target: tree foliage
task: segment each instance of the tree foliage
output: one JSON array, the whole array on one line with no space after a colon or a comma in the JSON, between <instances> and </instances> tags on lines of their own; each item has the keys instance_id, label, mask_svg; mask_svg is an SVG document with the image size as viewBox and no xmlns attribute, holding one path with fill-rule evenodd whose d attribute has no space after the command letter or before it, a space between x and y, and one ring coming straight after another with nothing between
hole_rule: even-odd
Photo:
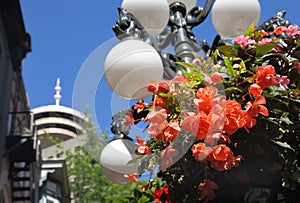
<instances>
[{"instance_id":1,"label":"tree foliage","mask_svg":"<svg viewBox=\"0 0 300 203\"><path fill-rule=\"evenodd\" d=\"M133 182L125 185L121 185L113 183L104 176L101 171L101 166L95 158L95 155L100 154L101 148L102 150L106 142L107 136L103 135L97 136L96 128L94 124L89 117L88 120L82 124L84 131L84 135L78 135L82 137L79 138L83 145L75 149L75 152L67 152L67 168L69 179L69 184L71 192L72 199L77 203L99 203L118 202L122 202L122 198L131 194L134 187Z\"/></svg>"}]
</instances>

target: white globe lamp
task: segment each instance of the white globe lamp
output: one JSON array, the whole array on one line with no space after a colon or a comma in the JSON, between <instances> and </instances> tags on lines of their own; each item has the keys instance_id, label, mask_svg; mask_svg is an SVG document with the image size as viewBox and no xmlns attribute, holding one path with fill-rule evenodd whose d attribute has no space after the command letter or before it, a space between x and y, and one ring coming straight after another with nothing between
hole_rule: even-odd
<instances>
[{"instance_id":1,"label":"white globe lamp","mask_svg":"<svg viewBox=\"0 0 300 203\"><path fill-rule=\"evenodd\" d=\"M146 43L142 41L138 40L126 40L121 42L111 49L106 58L104 66L104 72L106 80L111 89L119 96L126 99L131 100L137 100L144 99L150 96L152 94L147 91L147 86L150 81L161 81L163 74L163 66L161 58L157 51L153 47Z\"/></svg>"},{"instance_id":2,"label":"white globe lamp","mask_svg":"<svg viewBox=\"0 0 300 203\"><path fill-rule=\"evenodd\" d=\"M107 176L110 179L115 182L120 181L120 182L124 181L124 175L129 175L134 173L138 174L138 168L140 164L138 161L132 162L133 163L129 162L133 160L138 156L135 153L137 147L131 140L123 139L116 139L107 144L101 153L100 158L100 163L103 169L103 174ZM117 175L119 177L114 177L113 174Z\"/></svg>"},{"instance_id":3,"label":"white globe lamp","mask_svg":"<svg viewBox=\"0 0 300 203\"><path fill-rule=\"evenodd\" d=\"M121 7L127 10L134 15L137 19L143 26L147 32L153 36L157 35L158 34L165 28L168 23L169 17L169 8L167 0L123 0Z\"/></svg>"},{"instance_id":4,"label":"white globe lamp","mask_svg":"<svg viewBox=\"0 0 300 203\"><path fill-rule=\"evenodd\" d=\"M261 8L258 0L216 0L213 6L212 11L212 21L214 26L216 30L222 37L227 39L231 39L243 34L252 23L256 25L259 21L260 17Z\"/></svg>"}]
</instances>

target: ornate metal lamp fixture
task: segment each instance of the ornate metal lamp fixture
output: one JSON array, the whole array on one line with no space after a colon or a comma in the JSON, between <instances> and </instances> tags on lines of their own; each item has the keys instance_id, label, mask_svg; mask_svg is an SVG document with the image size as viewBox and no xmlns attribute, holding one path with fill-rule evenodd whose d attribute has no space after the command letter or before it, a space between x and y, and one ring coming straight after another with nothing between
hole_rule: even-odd
<instances>
[{"instance_id":1,"label":"ornate metal lamp fixture","mask_svg":"<svg viewBox=\"0 0 300 203\"><path fill-rule=\"evenodd\" d=\"M116 23L113 27L113 30L120 41L109 53L105 62L105 76L108 84L113 91L121 97L131 100L139 100L150 96L146 88L149 81L154 80L158 81L163 78L167 79L171 79L176 75L181 73L181 68L176 65L177 61L190 62L194 59L193 53L202 50L208 55L222 40L235 37L242 34L252 23L258 24L260 13L260 6L258 0L206 0L204 7L196 6L196 0L145 0L141 1L133 0L124 0L119 10L119 17ZM109 174L109 178L126 172L124 169L124 159L120 155L120 160L116 159L113 149L120 149L120 138L126 138L130 140L128 136L131 127L125 125L125 120L124 116L131 111L135 119L143 117L149 112L138 113L131 108L127 108L113 117L113 122L111 127L112 131L115 135L115 139L106 146L101 156L100 161L105 168L105 174ZM192 29L202 23L207 17L211 9L212 11L212 21L215 28L219 33L210 47L205 40L198 41ZM125 151L132 152L132 146L125 142ZM175 54L169 53L164 50L168 47L173 47ZM126 159L130 159L132 154L123 152L127 155ZM123 181L110 178L117 183Z\"/></svg>"}]
</instances>

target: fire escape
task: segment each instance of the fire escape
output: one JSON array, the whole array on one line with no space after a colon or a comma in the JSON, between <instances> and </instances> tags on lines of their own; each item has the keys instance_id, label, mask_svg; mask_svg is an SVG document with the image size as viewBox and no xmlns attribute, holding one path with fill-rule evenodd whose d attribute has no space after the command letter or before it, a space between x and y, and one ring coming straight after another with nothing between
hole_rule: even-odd
<instances>
[{"instance_id":1,"label":"fire escape","mask_svg":"<svg viewBox=\"0 0 300 203\"><path fill-rule=\"evenodd\" d=\"M6 151L5 155L9 157L10 163L10 171L9 178L11 182L11 192L12 203L32 203L37 202L38 196L39 167L37 162L38 158L38 149L37 140L35 132L35 128L33 124L33 116L31 112L12 112L10 114L11 126L9 130L9 134L6 139Z\"/></svg>"}]
</instances>

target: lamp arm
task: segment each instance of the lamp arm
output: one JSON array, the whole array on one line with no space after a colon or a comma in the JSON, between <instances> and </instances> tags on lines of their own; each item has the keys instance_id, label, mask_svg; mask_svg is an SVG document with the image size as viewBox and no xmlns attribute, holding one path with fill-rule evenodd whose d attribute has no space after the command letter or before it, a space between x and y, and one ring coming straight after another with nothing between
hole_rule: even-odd
<instances>
[{"instance_id":1,"label":"lamp arm","mask_svg":"<svg viewBox=\"0 0 300 203\"><path fill-rule=\"evenodd\" d=\"M125 116L129 114L129 112L132 112L132 110L129 106L129 108L124 109L119 112L112 117L111 130L112 133L115 134L114 140L115 139L132 139L128 136L129 132L130 134L131 126L126 124L126 121Z\"/></svg>"},{"instance_id":2,"label":"lamp arm","mask_svg":"<svg viewBox=\"0 0 300 203\"><path fill-rule=\"evenodd\" d=\"M170 28L165 28L160 34L156 36L155 48L158 50L161 50L165 48L171 44L172 45L174 45L175 41L175 37L173 32L172 32Z\"/></svg>"},{"instance_id":3,"label":"lamp arm","mask_svg":"<svg viewBox=\"0 0 300 203\"><path fill-rule=\"evenodd\" d=\"M152 40L150 35L146 32L144 28L141 24L135 17L132 13L123 8L118 8L119 16L119 17L116 23L113 27L113 30L118 39L122 40L122 39L130 37L145 41L146 42L150 44L151 44L153 40Z\"/></svg>"},{"instance_id":4,"label":"lamp arm","mask_svg":"<svg viewBox=\"0 0 300 203\"><path fill-rule=\"evenodd\" d=\"M159 52L160 55L162 60L164 69L163 74L163 78L169 80L173 79L178 73L180 70L177 65L176 62L180 61L175 55L165 52Z\"/></svg>"},{"instance_id":5,"label":"lamp arm","mask_svg":"<svg viewBox=\"0 0 300 203\"><path fill-rule=\"evenodd\" d=\"M197 6L191 9L188 13L186 17L186 22L188 26L194 27L200 24L205 20L209 13L215 0L207 0L204 7L205 8Z\"/></svg>"},{"instance_id":6,"label":"lamp arm","mask_svg":"<svg viewBox=\"0 0 300 203\"><path fill-rule=\"evenodd\" d=\"M137 120L133 123L136 124L141 120L141 119L146 117L147 116L149 112L148 110L144 110L138 113L137 110L134 109L134 106L132 106L122 110L116 114L112 117L111 130L111 131L114 135L115 133L114 140L119 139L128 139L132 141L132 140L133 139L128 136L130 132L131 128L131 123L128 123L127 119L126 121L126 116L129 116L131 113L134 120Z\"/></svg>"}]
</instances>

